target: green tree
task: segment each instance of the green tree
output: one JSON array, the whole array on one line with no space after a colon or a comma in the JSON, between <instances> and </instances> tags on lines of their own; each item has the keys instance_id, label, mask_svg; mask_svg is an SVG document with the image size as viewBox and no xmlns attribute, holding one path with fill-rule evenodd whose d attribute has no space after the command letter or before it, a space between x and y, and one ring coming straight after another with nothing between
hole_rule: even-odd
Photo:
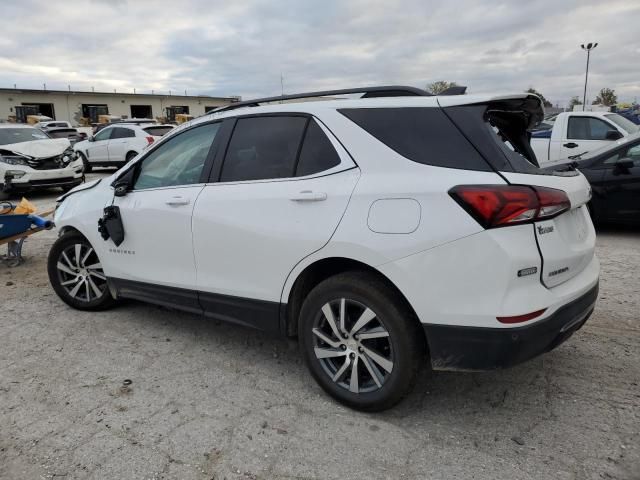
<instances>
[{"instance_id":1,"label":"green tree","mask_svg":"<svg viewBox=\"0 0 640 480\"><path fill-rule=\"evenodd\" d=\"M457 82L449 82L441 80L442 81L436 81L432 83L427 84L425 88L427 92L428 92L434 95L437 95L441 93L451 87L457 86Z\"/></svg>"},{"instance_id":2,"label":"green tree","mask_svg":"<svg viewBox=\"0 0 640 480\"><path fill-rule=\"evenodd\" d=\"M593 104L601 104L607 106L611 106L617 104L617 96L614 90L607 88L602 88L600 91Z\"/></svg>"},{"instance_id":3,"label":"green tree","mask_svg":"<svg viewBox=\"0 0 640 480\"><path fill-rule=\"evenodd\" d=\"M552 103L547 100L542 94L532 87L531 87L524 92L534 94L540 97L543 103L544 107L552 107Z\"/></svg>"},{"instance_id":4,"label":"green tree","mask_svg":"<svg viewBox=\"0 0 640 480\"><path fill-rule=\"evenodd\" d=\"M573 96L570 100L568 107L569 110L571 111L575 105L580 105L584 104L580 100L578 96Z\"/></svg>"}]
</instances>

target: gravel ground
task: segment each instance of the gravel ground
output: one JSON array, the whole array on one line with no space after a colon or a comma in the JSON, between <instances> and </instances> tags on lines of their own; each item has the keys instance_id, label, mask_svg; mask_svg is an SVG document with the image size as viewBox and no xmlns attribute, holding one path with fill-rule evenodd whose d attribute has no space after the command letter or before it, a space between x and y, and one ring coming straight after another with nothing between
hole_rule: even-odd
<instances>
[{"instance_id":1,"label":"gravel ground","mask_svg":"<svg viewBox=\"0 0 640 480\"><path fill-rule=\"evenodd\" d=\"M0 265L0 478L5 479L225 479L449 479L453 478L476 479L640 479L640 230L607 229L599 233L598 252L602 264L601 291L596 311L584 328L554 351L511 370L483 373L423 373L413 394L393 410L379 414L363 414L346 409L329 399L308 375L293 341L136 302L127 302L114 310L93 314L71 310L57 298L47 282L45 263L48 249L57 236L55 230L35 235L24 245L28 263L14 269ZM53 204L56 193L31 196L41 208Z\"/></svg>"}]
</instances>

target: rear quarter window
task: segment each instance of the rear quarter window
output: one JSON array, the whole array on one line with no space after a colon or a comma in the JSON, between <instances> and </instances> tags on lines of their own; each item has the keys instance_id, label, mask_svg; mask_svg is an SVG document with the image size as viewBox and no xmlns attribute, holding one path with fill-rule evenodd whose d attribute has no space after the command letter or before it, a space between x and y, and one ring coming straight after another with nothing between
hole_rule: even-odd
<instances>
[{"instance_id":1,"label":"rear quarter window","mask_svg":"<svg viewBox=\"0 0 640 480\"><path fill-rule=\"evenodd\" d=\"M427 165L451 168L482 171L492 171L489 166L440 108L408 107L410 108L377 108L339 109L340 112L385 145L404 157L415 162Z\"/></svg>"},{"instance_id":2,"label":"rear quarter window","mask_svg":"<svg viewBox=\"0 0 640 480\"><path fill-rule=\"evenodd\" d=\"M305 135L297 165L296 172L296 176L303 176L315 174L332 168L340 164L340 159L330 140L329 140L315 120L310 120Z\"/></svg>"},{"instance_id":3,"label":"rear quarter window","mask_svg":"<svg viewBox=\"0 0 640 480\"><path fill-rule=\"evenodd\" d=\"M145 127L144 130L149 134L153 136L162 136L169 132L174 128L170 126L153 126L151 127Z\"/></svg>"}]
</instances>

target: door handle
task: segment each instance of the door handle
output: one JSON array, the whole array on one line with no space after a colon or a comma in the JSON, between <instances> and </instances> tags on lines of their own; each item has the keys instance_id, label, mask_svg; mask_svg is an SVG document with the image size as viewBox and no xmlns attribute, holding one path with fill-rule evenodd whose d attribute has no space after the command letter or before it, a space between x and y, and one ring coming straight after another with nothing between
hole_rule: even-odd
<instances>
[{"instance_id":1,"label":"door handle","mask_svg":"<svg viewBox=\"0 0 640 480\"><path fill-rule=\"evenodd\" d=\"M290 200L300 202L323 201L327 199L327 194L323 192L314 192L309 190L305 190L298 193L290 198Z\"/></svg>"},{"instance_id":2,"label":"door handle","mask_svg":"<svg viewBox=\"0 0 640 480\"><path fill-rule=\"evenodd\" d=\"M564 147L569 148L575 148L579 146L578 144L573 142L571 142L563 144Z\"/></svg>"},{"instance_id":3,"label":"door handle","mask_svg":"<svg viewBox=\"0 0 640 480\"><path fill-rule=\"evenodd\" d=\"M168 205L173 206L187 205L191 202L190 201L189 199L181 196L174 196L164 202Z\"/></svg>"}]
</instances>

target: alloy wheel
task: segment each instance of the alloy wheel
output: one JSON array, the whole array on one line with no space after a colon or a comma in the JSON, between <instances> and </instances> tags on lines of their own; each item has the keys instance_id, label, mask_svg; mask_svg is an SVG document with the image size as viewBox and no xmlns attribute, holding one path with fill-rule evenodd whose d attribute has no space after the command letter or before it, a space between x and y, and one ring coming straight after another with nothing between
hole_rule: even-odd
<instances>
[{"instance_id":1,"label":"alloy wheel","mask_svg":"<svg viewBox=\"0 0 640 480\"><path fill-rule=\"evenodd\" d=\"M96 253L92 247L86 244L76 243L65 248L61 253L56 265L60 284L65 290L69 296L79 301L86 302L90 302L102 297L107 289L106 279L100 262Z\"/></svg>"},{"instance_id":2,"label":"alloy wheel","mask_svg":"<svg viewBox=\"0 0 640 480\"><path fill-rule=\"evenodd\" d=\"M390 339L389 332L373 310L361 303L347 298L340 298L324 304L317 316L312 330L314 352L323 369L333 382L355 394L375 391L381 388L389 377L394 368L394 354Z\"/></svg>"}]
</instances>

